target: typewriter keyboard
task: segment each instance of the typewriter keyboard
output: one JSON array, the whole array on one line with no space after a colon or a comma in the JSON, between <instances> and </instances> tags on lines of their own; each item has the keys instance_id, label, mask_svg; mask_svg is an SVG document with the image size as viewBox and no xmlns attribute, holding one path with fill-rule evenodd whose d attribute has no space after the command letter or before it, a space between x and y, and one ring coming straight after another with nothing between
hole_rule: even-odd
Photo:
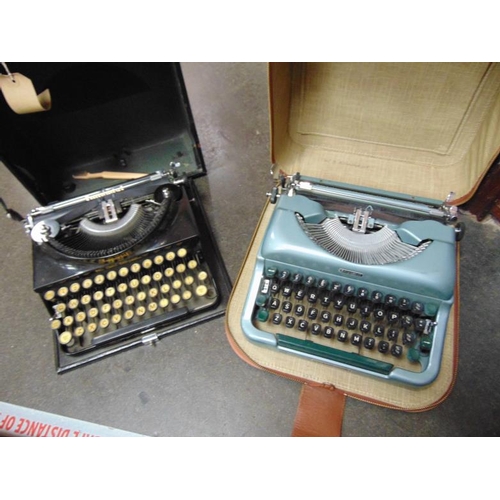
<instances>
[{"instance_id":1,"label":"typewriter keyboard","mask_svg":"<svg viewBox=\"0 0 500 500\"><path fill-rule=\"evenodd\" d=\"M41 293L44 301L53 314L49 321L62 349L69 354L77 354L91 348L137 334L141 334L213 306L218 303L218 292L213 278L200 250L185 245L152 253L137 259L115 265L63 283Z\"/></svg>"},{"instance_id":2,"label":"typewriter keyboard","mask_svg":"<svg viewBox=\"0 0 500 500\"><path fill-rule=\"evenodd\" d=\"M357 287L347 281L333 281L269 266L261 280L259 293L255 302L254 324L258 329L275 334L279 347L385 374L389 373L395 366L419 373L432 347L433 332L438 306L434 303L411 299L405 296L381 291L375 287Z\"/></svg>"}]
</instances>

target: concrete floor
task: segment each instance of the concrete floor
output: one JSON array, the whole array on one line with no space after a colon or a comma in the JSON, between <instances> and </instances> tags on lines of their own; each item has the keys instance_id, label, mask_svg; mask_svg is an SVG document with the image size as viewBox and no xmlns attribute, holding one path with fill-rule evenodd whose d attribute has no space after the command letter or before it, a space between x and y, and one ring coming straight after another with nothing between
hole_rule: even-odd
<instances>
[{"instance_id":1,"label":"concrete floor","mask_svg":"<svg viewBox=\"0 0 500 500\"><path fill-rule=\"evenodd\" d=\"M223 317L171 336L153 346L134 349L61 375L55 373L52 339L46 327L46 311L31 287L31 246L22 226L2 216L0 220L0 253L2 257L0 292L0 401L150 436L290 436L300 391L300 384L259 371L247 365L236 356L226 340ZM236 277L265 201L265 192L271 188L266 63L189 63L182 66L206 165L209 175L196 181L231 279ZM468 229L461 250L461 331L459 372L453 392L445 402L430 412L411 414L390 410L348 399L344 415L343 436L495 436L500 434L500 385L497 366L500 347L498 320L500 277L500 227L492 222L477 223L469 214L463 214ZM0 171L0 194L11 207L23 214L38 205L2 165Z\"/></svg>"}]
</instances>

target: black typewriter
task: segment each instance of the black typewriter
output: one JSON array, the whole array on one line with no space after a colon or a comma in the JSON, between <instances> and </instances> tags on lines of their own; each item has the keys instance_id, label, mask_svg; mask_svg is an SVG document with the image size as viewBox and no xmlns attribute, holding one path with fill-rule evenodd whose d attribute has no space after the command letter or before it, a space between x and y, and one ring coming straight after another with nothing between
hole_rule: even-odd
<instances>
[{"instance_id":1,"label":"black typewriter","mask_svg":"<svg viewBox=\"0 0 500 500\"><path fill-rule=\"evenodd\" d=\"M33 288L41 297L48 311L46 331L53 334L58 372L63 372L133 347L153 343L165 336L224 314L231 285L201 202L195 179L206 174L205 167L179 63L9 63L10 71L30 77L37 89L50 89L52 103L49 111L18 115L0 101L0 123L4 126L0 141L0 158L41 204L25 217L25 226L32 240L33 256Z\"/></svg>"}]
</instances>

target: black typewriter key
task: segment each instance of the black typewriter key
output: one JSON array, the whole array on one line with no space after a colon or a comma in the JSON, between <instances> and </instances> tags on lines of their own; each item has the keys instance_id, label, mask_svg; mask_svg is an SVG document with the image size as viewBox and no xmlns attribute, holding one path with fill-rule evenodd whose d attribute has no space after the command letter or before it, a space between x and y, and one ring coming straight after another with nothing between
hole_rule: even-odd
<instances>
[{"instance_id":1,"label":"black typewriter key","mask_svg":"<svg viewBox=\"0 0 500 500\"><path fill-rule=\"evenodd\" d=\"M292 294L292 287L288 285L286 285L282 287L282 295L285 297L290 297Z\"/></svg>"},{"instance_id":2,"label":"black typewriter key","mask_svg":"<svg viewBox=\"0 0 500 500\"><path fill-rule=\"evenodd\" d=\"M331 291L333 294L340 293L342 290L342 284L338 282L333 282L331 287Z\"/></svg>"},{"instance_id":3,"label":"black typewriter key","mask_svg":"<svg viewBox=\"0 0 500 500\"><path fill-rule=\"evenodd\" d=\"M423 332L426 326L427 322L425 319L420 318L416 318L414 322L416 332Z\"/></svg>"},{"instance_id":4,"label":"black typewriter key","mask_svg":"<svg viewBox=\"0 0 500 500\"><path fill-rule=\"evenodd\" d=\"M328 311L322 311L320 317L320 318L323 323L327 323L330 321L331 317L331 313Z\"/></svg>"},{"instance_id":5,"label":"black typewriter key","mask_svg":"<svg viewBox=\"0 0 500 500\"><path fill-rule=\"evenodd\" d=\"M396 306L397 304L397 299L394 295L388 294L385 298L385 305L388 306Z\"/></svg>"},{"instance_id":6,"label":"black typewriter key","mask_svg":"<svg viewBox=\"0 0 500 500\"><path fill-rule=\"evenodd\" d=\"M342 342L346 342L348 339L348 332L345 330L339 330L337 333L337 337L338 341Z\"/></svg>"},{"instance_id":7,"label":"black typewriter key","mask_svg":"<svg viewBox=\"0 0 500 500\"><path fill-rule=\"evenodd\" d=\"M369 297L369 293L368 289L362 287L358 289L357 295L359 299L366 299Z\"/></svg>"},{"instance_id":8,"label":"black typewriter key","mask_svg":"<svg viewBox=\"0 0 500 500\"><path fill-rule=\"evenodd\" d=\"M344 288L343 292L345 296L350 296L354 295L355 291L355 289L354 285L348 284L344 286Z\"/></svg>"},{"instance_id":9,"label":"black typewriter key","mask_svg":"<svg viewBox=\"0 0 500 500\"><path fill-rule=\"evenodd\" d=\"M334 308L338 310L341 310L345 303L345 297L341 295L336 295L333 301Z\"/></svg>"},{"instance_id":10,"label":"black typewriter key","mask_svg":"<svg viewBox=\"0 0 500 500\"><path fill-rule=\"evenodd\" d=\"M388 330L387 335L387 339L390 341L397 341L399 335L399 331L396 329L391 328L391 329Z\"/></svg>"},{"instance_id":11,"label":"black typewriter key","mask_svg":"<svg viewBox=\"0 0 500 500\"><path fill-rule=\"evenodd\" d=\"M327 287L328 289L329 284L328 280L324 279L320 279L318 283L318 289L321 290L325 290Z\"/></svg>"},{"instance_id":12,"label":"black typewriter key","mask_svg":"<svg viewBox=\"0 0 500 500\"><path fill-rule=\"evenodd\" d=\"M291 316L287 316L285 320L285 326L288 328L293 328L295 325L295 318Z\"/></svg>"},{"instance_id":13,"label":"black typewriter key","mask_svg":"<svg viewBox=\"0 0 500 500\"><path fill-rule=\"evenodd\" d=\"M360 315L363 317L367 317L371 314L373 307L371 303L363 303L359 308Z\"/></svg>"},{"instance_id":14,"label":"black typewriter key","mask_svg":"<svg viewBox=\"0 0 500 500\"><path fill-rule=\"evenodd\" d=\"M395 357L401 357L401 356L403 352L403 347L400 345L396 344L391 347L391 354Z\"/></svg>"},{"instance_id":15,"label":"black typewriter key","mask_svg":"<svg viewBox=\"0 0 500 500\"><path fill-rule=\"evenodd\" d=\"M311 287L315 285L316 281L316 279L312 276L307 276L305 279L305 285L309 287Z\"/></svg>"},{"instance_id":16,"label":"black typewriter key","mask_svg":"<svg viewBox=\"0 0 500 500\"><path fill-rule=\"evenodd\" d=\"M356 318L349 317L346 321L346 327L351 330L353 330L357 328L358 324L358 320Z\"/></svg>"},{"instance_id":17,"label":"black typewriter key","mask_svg":"<svg viewBox=\"0 0 500 500\"><path fill-rule=\"evenodd\" d=\"M406 331L408 332L404 332L402 337L403 345L413 344L415 341L417 337L416 333L412 331Z\"/></svg>"},{"instance_id":18,"label":"black typewriter key","mask_svg":"<svg viewBox=\"0 0 500 500\"><path fill-rule=\"evenodd\" d=\"M295 296L295 297L297 300L301 300L304 299L306 293L304 288L300 288L296 291Z\"/></svg>"},{"instance_id":19,"label":"black typewriter key","mask_svg":"<svg viewBox=\"0 0 500 500\"><path fill-rule=\"evenodd\" d=\"M390 344L386 341L380 341L378 345L378 350L379 352L384 354L388 352Z\"/></svg>"},{"instance_id":20,"label":"black typewriter key","mask_svg":"<svg viewBox=\"0 0 500 500\"><path fill-rule=\"evenodd\" d=\"M296 304L294 310L294 314L297 316L303 316L305 312L305 307L301 304Z\"/></svg>"},{"instance_id":21,"label":"black typewriter key","mask_svg":"<svg viewBox=\"0 0 500 500\"><path fill-rule=\"evenodd\" d=\"M389 324L395 324L399 322L400 317L400 313L396 311L390 311L387 315L387 320Z\"/></svg>"},{"instance_id":22,"label":"black typewriter key","mask_svg":"<svg viewBox=\"0 0 500 500\"><path fill-rule=\"evenodd\" d=\"M279 308L280 304L280 300L276 298L273 298L269 303L269 308L275 310Z\"/></svg>"},{"instance_id":23,"label":"black typewriter key","mask_svg":"<svg viewBox=\"0 0 500 500\"><path fill-rule=\"evenodd\" d=\"M373 291L371 295L371 299L373 303L377 304L382 302L383 300L383 296L382 292L378 291Z\"/></svg>"},{"instance_id":24,"label":"black typewriter key","mask_svg":"<svg viewBox=\"0 0 500 500\"><path fill-rule=\"evenodd\" d=\"M398 304L399 309L403 311L406 311L410 309L411 302L410 299L403 297L399 299Z\"/></svg>"},{"instance_id":25,"label":"black typewriter key","mask_svg":"<svg viewBox=\"0 0 500 500\"><path fill-rule=\"evenodd\" d=\"M385 329L383 325L375 325L374 328L373 332L375 336L380 337L381 337L384 335L385 331Z\"/></svg>"},{"instance_id":26,"label":"black typewriter key","mask_svg":"<svg viewBox=\"0 0 500 500\"><path fill-rule=\"evenodd\" d=\"M324 307L328 307L331 301L330 296L329 294L323 294L325 295L321 295L320 300L321 305Z\"/></svg>"},{"instance_id":27,"label":"black typewriter key","mask_svg":"<svg viewBox=\"0 0 500 500\"><path fill-rule=\"evenodd\" d=\"M360 323L360 328L359 328L362 333L369 333L371 329L371 324L369 321L365 320L361 320Z\"/></svg>"},{"instance_id":28,"label":"black typewriter key","mask_svg":"<svg viewBox=\"0 0 500 500\"><path fill-rule=\"evenodd\" d=\"M411 307L411 311L413 314L418 315L423 314L425 307L423 303L418 301L416 301L412 303Z\"/></svg>"},{"instance_id":29,"label":"black typewriter key","mask_svg":"<svg viewBox=\"0 0 500 500\"><path fill-rule=\"evenodd\" d=\"M275 281L274 280L271 284L270 289L272 294L274 294L278 293L280 289L280 285L279 282Z\"/></svg>"},{"instance_id":30,"label":"black typewriter key","mask_svg":"<svg viewBox=\"0 0 500 500\"><path fill-rule=\"evenodd\" d=\"M356 312L357 308L357 303L355 299L349 299L347 302L347 310L350 314L354 314Z\"/></svg>"},{"instance_id":31,"label":"black typewriter key","mask_svg":"<svg viewBox=\"0 0 500 500\"><path fill-rule=\"evenodd\" d=\"M327 327L324 329L323 336L326 338L332 338L334 334L334 329L331 327Z\"/></svg>"},{"instance_id":32,"label":"black typewriter key","mask_svg":"<svg viewBox=\"0 0 500 500\"><path fill-rule=\"evenodd\" d=\"M287 314L291 312L292 310L292 303L288 301L284 301L283 304L282 308L283 312Z\"/></svg>"},{"instance_id":33,"label":"black typewriter key","mask_svg":"<svg viewBox=\"0 0 500 500\"><path fill-rule=\"evenodd\" d=\"M363 339L362 335L356 333L352 335L351 340L351 344L357 346L361 344Z\"/></svg>"},{"instance_id":34,"label":"black typewriter key","mask_svg":"<svg viewBox=\"0 0 500 500\"><path fill-rule=\"evenodd\" d=\"M308 313L308 318L312 320L315 320L318 316L319 311L318 310L317 308L309 308Z\"/></svg>"},{"instance_id":35,"label":"black typewriter key","mask_svg":"<svg viewBox=\"0 0 500 500\"><path fill-rule=\"evenodd\" d=\"M413 317L409 315L405 314L407 315L403 315L401 319L401 324L403 328L408 328L412 327L413 323Z\"/></svg>"},{"instance_id":36,"label":"black typewriter key","mask_svg":"<svg viewBox=\"0 0 500 500\"><path fill-rule=\"evenodd\" d=\"M333 318L333 323L337 326L342 326L344 321L344 319L343 315L339 314L335 314Z\"/></svg>"},{"instance_id":37,"label":"black typewriter key","mask_svg":"<svg viewBox=\"0 0 500 500\"><path fill-rule=\"evenodd\" d=\"M385 313L383 309L375 309L374 313L373 311L373 316L375 320L380 321L384 319Z\"/></svg>"},{"instance_id":38,"label":"black typewriter key","mask_svg":"<svg viewBox=\"0 0 500 500\"><path fill-rule=\"evenodd\" d=\"M375 346L376 341L375 340L373 337L366 337L363 342L364 349L365 348L369 350L372 350Z\"/></svg>"},{"instance_id":39,"label":"black typewriter key","mask_svg":"<svg viewBox=\"0 0 500 500\"><path fill-rule=\"evenodd\" d=\"M307 299L309 303L316 303L318 298L316 291L310 291L307 297Z\"/></svg>"},{"instance_id":40,"label":"black typewriter key","mask_svg":"<svg viewBox=\"0 0 500 500\"><path fill-rule=\"evenodd\" d=\"M274 313L272 319L273 324L278 325L280 325L282 321L282 315L279 313Z\"/></svg>"},{"instance_id":41,"label":"black typewriter key","mask_svg":"<svg viewBox=\"0 0 500 500\"><path fill-rule=\"evenodd\" d=\"M316 335L317 335L321 334L322 328L322 326L321 325L317 323L313 323L311 326L311 334Z\"/></svg>"},{"instance_id":42,"label":"black typewriter key","mask_svg":"<svg viewBox=\"0 0 500 500\"><path fill-rule=\"evenodd\" d=\"M299 273L294 273L292 277L292 283L296 285L301 283L303 278L303 275Z\"/></svg>"},{"instance_id":43,"label":"black typewriter key","mask_svg":"<svg viewBox=\"0 0 500 500\"><path fill-rule=\"evenodd\" d=\"M279 278L279 280L284 281L288 280L290 276L290 272L286 270L281 270L283 271L280 271L278 276Z\"/></svg>"},{"instance_id":44,"label":"black typewriter key","mask_svg":"<svg viewBox=\"0 0 500 500\"><path fill-rule=\"evenodd\" d=\"M308 328L308 321L302 319L298 321L297 329L302 332L306 332Z\"/></svg>"}]
</instances>

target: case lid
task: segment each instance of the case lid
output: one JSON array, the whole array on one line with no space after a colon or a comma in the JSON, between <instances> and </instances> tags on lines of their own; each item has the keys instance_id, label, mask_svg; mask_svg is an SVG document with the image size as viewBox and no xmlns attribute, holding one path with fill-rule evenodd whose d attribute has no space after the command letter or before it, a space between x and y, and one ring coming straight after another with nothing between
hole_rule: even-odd
<instances>
[{"instance_id":1,"label":"case lid","mask_svg":"<svg viewBox=\"0 0 500 500\"><path fill-rule=\"evenodd\" d=\"M443 201L451 191L455 193L455 203L465 202L470 197L500 150L500 63L271 63L269 67L272 148L272 162L288 174L297 173L354 185L424 197Z\"/></svg>"},{"instance_id":2,"label":"case lid","mask_svg":"<svg viewBox=\"0 0 500 500\"><path fill-rule=\"evenodd\" d=\"M51 110L29 114L15 114L0 95L0 158L41 204L48 204L104 188L122 181L97 179L77 181L73 177L76 173L110 171L148 173L173 168L192 177L204 174L205 169L179 63L7 63L12 74L19 73L31 79L38 94L48 88L52 99Z\"/></svg>"}]
</instances>

